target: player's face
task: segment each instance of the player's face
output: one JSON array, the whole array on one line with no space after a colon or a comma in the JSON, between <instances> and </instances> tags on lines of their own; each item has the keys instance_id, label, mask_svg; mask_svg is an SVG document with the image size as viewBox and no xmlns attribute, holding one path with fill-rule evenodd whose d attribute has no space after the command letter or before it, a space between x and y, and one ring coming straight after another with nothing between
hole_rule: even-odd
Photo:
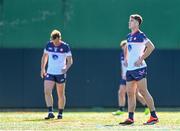
<instances>
[{"instance_id":1,"label":"player's face","mask_svg":"<svg viewBox=\"0 0 180 131\"><path fill-rule=\"evenodd\" d=\"M129 29L132 29L137 28L138 24L136 20L130 17L129 22Z\"/></svg>"},{"instance_id":2,"label":"player's face","mask_svg":"<svg viewBox=\"0 0 180 131\"><path fill-rule=\"evenodd\" d=\"M53 42L53 43L57 44L55 43L59 43L60 38L59 40L59 38L57 38L52 40Z\"/></svg>"},{"instance_id":3,"label":"player's face","mask_svg":"<svg viewBox=\"0 0 180 131\"><path fill-rule=\"evenodd\" d=\"M56 39L53 38L51 39L53 43L58 44L59 42L60 40L61 42L61 35L59 39L59 37L54 38Z\"/></svg>"}]
</instances>

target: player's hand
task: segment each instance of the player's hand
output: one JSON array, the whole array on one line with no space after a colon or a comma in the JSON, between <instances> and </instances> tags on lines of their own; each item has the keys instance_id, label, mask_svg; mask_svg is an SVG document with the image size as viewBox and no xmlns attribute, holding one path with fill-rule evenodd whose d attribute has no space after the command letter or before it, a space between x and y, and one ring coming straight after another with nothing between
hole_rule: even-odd
<instances>
[{"instance_id":1,"label":"player's hand","mask_svg":"<svg viewBox=\"0 0 180 131\"><path fill-rule=\"evenodd\" d=\"M67 68L65 68L61 70L64 75L67 71Z\"/></svg>"},{"instance_id":2,"label":"player's hand","mask_svg":"<svg viewBox=\"0 0 180 131\"><path fill-rule=\"evenodd\" d=\"M133 64L137 67L138 67L142 65L142 62L143 60L140 56L139 59Z\"/></svg>"},{"instance_id":3,"label":"player's hand","mask_svg":"<svg viewBox=\"0 0 180 131\"><path fill-rule=\"evenodd\" d=\"M45 69L41 69L41 74L40 74L42 79L43 78L45 78L43 77L47 75L47 74Z\"/></svg>"},{"instance_id":4,"label":"player's hand","mask_svg":"<svg viewBox=\"0 0 180 131\"><path fill-rule=\"evenodd\" d=\"M125 60L123 64L124 64L125 67L129 66L128 65L127 60Z\"/></svg>"}]
</instances>

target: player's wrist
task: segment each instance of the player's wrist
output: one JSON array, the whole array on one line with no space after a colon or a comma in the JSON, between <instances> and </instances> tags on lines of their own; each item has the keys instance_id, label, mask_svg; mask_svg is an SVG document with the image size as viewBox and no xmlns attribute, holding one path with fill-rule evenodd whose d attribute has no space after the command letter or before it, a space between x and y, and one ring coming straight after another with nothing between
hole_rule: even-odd
<instances>
[{"instance_id":1,"label":"player's wrist","mask_svg":"<svg viewBox=\"0 0 180 131\"><path fill-rule=\"evenodd\" d=\"M141 58L140 56L140 60L143 61L144 59L143 55Z\"/></svg>"},{"instance_id":2,"label":"player's wrist","mask_svg":"<svg viewBox=\"0 0 180 131\"><path fill-rule=\"evenodd\" d=\"M45 67L43 66L42 65L41 70L45 70Z\"/></svg>"},{"instance_id":3,"label":"player's wrist","mask_svg":"<svg viewBox=\"0 0 180 131\"><path fill-rule=\"evenodd\" d=\"M66 70L70 70L68 69L72 66L70 64L66 66Z\"/></svg>"}]
</instances>

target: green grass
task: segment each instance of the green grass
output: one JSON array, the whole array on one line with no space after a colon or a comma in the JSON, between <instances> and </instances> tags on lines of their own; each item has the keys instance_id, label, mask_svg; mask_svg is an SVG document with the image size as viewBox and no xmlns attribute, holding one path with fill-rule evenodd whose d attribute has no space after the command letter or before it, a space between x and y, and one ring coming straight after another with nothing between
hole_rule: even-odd
<instances>
[{"instance_id":1,"label":"green grass","mask_svg":"<svg viewBox=\"0 0 180 131\"><path fill-rule=\"evenodd\" d=\"M98 108L94 109L68 109L64 112L64 116L63 120L56 120L58 119L50 120L46 120L42 119L48 114L43 110L35 109L32 110L28 109L19 110L6 109L0 110L0 130L59 130L63 131L84 130L96 131L97 130L105 131L114 130L137 130L135 131L142 130L140 131L148 130L163 131L178 130L180 131L180 108L160 108L156 110L158 110L158 114L160 121L157 125L145 126L141 124L146 121L149 117L150 116L145 116L142 111L142 109L139 109L135 114L135 124L131 126L122 126L118 125L119 122L124 120L127 116L127 113L124 114L120 116L114 116L110 113L115 110L113 109L105 109ZM57 115L57 111L55 114Z\"/></svg>"}]
</instances>

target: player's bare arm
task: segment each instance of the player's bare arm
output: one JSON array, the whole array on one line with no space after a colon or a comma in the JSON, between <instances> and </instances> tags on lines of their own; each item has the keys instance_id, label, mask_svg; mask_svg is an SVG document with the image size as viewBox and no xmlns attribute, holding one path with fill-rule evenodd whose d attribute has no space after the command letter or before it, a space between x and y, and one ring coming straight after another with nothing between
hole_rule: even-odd
<instances>
[{"instance_id":1,"label":"player's bare arm","mask_svg":"<svg viewBox=\"0 0 180 131\"><path fill-rule=\"evenodd\" d=\"M66 68L61 70L63 71L61 72L66 73L73 63L73 61L72 56L67 56L66 60L67 58L67 61Z\"/></svg>"},{"instance_id":2,"label":"player's bare arm","mask_svg":"<svg viewBox=\"0 0 180 131\"><path fill-rule=\"evenodd\" d=\"M150 41L149 40L146 44L146 49L142 57L140 58L144 60L145 59L150 55L155 48L154 44Z\"/></svg>"},{"instance_id":3,"label":"player's bare arm","mask_svg":"<svg viewBox=\"0 0 180 131\"><path fill-rule=\"evenodd\" d=\"M44 53L41 60L41 78L45 78L44 77L46 74L46 69L45 68L48 61L48 54L46 53Z\"/></svg>"},{"instance_id":4,"label":"player's bare arm","mask_svg":"<svg viewBox=\"0 0 180 131\"><path fill-rule=\"evenodd\" d=\"M149 40L146 44L146 48L144 54L135 62L135 66L139 66L143 63L141 62L146 59L152 52L155 48L154 44L150 41Z\"/></svg>"}]
</instances>

